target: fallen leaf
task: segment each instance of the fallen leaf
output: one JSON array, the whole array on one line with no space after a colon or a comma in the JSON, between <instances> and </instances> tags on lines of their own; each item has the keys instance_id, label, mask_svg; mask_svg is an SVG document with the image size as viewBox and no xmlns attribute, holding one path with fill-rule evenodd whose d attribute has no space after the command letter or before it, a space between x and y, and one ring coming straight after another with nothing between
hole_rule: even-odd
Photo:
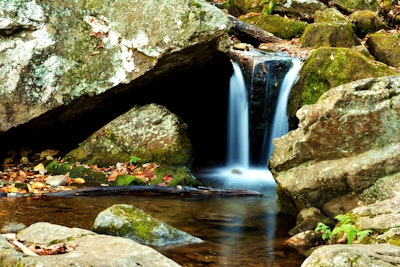
<instances>
[{"instance_id":1,"label":"fallen leaf","mask_svg":"<svg viewBox=\"0 0 400 267\"><path fill-rule=\"evenodd\" d=\"M38 172L46 168L44 166L42 163L40 163L34 167L34 171L37 171Z\"/></svg>"},{"instance_id":2,"label":"fallen leaf","mask_svg":"<svg viewBox=\"0 0 400 267\"><path fill-rule=\"evenodd\" d=\"M80 184L84 184L85 182L86 181L82 178L73 178L75 179L71 179L72 184L73 183Z\"/></svg>"},{"instance_id":3,"label":"fallen leaf","mask_svg":"<svg viewBox=\"0 0 400 267\"><path fill-rule=\"evenodd\" d=\"M110 182L115 181L118 176L122 174L124 174L124 172L116 170L113 170L108 177L108 181Z\"/></svg>"},{"instance_id":4,"label":"fallen leaf","mask_svg":"<svg viewBox=\"0 0 400 267\"><path fill-rule=\"evenodd\" d=\"M166 174L162 177L163 181L165 181L167 183L171 182L173 179L171 174Z\"/></svg>"}]
</instances>

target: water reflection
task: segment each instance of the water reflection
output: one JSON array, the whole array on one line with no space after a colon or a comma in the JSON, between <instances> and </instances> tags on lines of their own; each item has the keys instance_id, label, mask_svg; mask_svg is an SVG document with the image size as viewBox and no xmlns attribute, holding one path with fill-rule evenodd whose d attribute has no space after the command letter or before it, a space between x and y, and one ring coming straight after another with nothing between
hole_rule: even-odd
<instances>
[{"instance_id":1,"label":"water reflection","mask_svg":"<svg viewBox=\"0 0 400 267\"><path fill-rule=\"evenodd\" d=\"M130 204L142 209L153 216L164 221L177 228L187 232L206 241L205 243L186 246L163 248L155 248L162 253L184 266L300 266L304 257L282 244L287 237L287 232L294 224L294 218L280 213L276 205L274 195L266 195L259 197L232 197L210 196L183 197L157 194L126 194L122 195L94 196L80 196L60 198L55 197L0 199L0 227L9 221L21 222L27 225L40 221L44 221L72 227L91 229L97 214L106 208L114 204Z\"/></svg>"}]
</instances>

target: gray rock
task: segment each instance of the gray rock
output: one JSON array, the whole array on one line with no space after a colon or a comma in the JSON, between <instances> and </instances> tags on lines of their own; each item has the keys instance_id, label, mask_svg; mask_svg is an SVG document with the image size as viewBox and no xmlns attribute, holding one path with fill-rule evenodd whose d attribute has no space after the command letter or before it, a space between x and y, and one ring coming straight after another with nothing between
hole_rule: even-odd
<instances>
[{"instance_id":1,"label":"gray rock","mask_svg":"<svg viewBox=\"0 0 400 267\"><path fill-rule=\"evenodd\" d=\"M93 101L91 97L102 94L115 86L127 84L141 76L142 82L151 80L171 69L184 66L191 61L200 64L211 59L217 51L224 53L229 51L230 43L227 32L232 23L221 10L203 1L190 2L181 0L176 0L161 4L153 1L109 1L99 4L95 1L79 2L72 0L20 1L6 0L0 2L0 59L0 94L5 96L0 99L0 133L30 121L53 109L63 107L64 119L72 119L92 109L103 101L110 100L110 94L106 99ZM203 43L207 49L201 52L197 50L197 60L193 52L188 54L181 51ZM149 77L142 77L151 70ZM82 100L76 105L78 99Z\"/></svg>"},{"instance_id":2,"label":"gray rock","mask_svg":"<svg viewBox=\"0 0 400 267\"><path fill-rule=\"evenodd\" d=\"M77 228L70 228L43 222L39 222L32 225L20 232L17 236L20 240L24 240L24 244L28 247L33 244L38 245L52 245L63 244L72 248L69 252L47 256L28 256L16 250L4 237L0 236L0 257L2 266L20 266L19 264L26 266L48 267L87 266L105 267L117 266L128 267L132 266L165 267L178 267L180 265L164 256L151 248L137 243L127 238L109 236L97 234L91 231Z\"/></svg>"},{"instance_id":3,"label":"gray rock","mask_svg":"<svg viewBox=\"0 0 400 267\"><path fill-rule=\"evenodd\" d=\"M329 245L320 247L313 251L311 255L302 263L301 267L313 267L317 266L332 267L347 267L356 266L363 267L361 266L378 267L391 267L400 265L400 247L388 244L365 245L357 244L351 245Z\"/></svg>"},{"instance_id":4,"label":"gray rock","mask_svg":"<svg viewBox=\"0 0 400 267\"><path fill-rule=\"evenodd\" d=\"M66 156L70 162L79 162L89 164L96 164L100 166L107 166L114 165L119 162L129 162L131 157L139 158L141 162L155 162L158 164L164 164L176 166L187 166L190 170L192 162L192 147L187 130L188 126L181 119L164 107L156 104L151 104L143 106L136 106L107 124L85 140L78 148L68 153Z\"/></svg>"},{"instance_id":5,"label":"gray rock","mask_svg":"<svg viewBox=\"0 0 400 267\"><path fill-rule=\"evenodd\" d=\"M400 76L385 76L387 77L365 79L339 86L331 89L321 96L316 104L304 106L296 112L300 122L296 130L290 131L287 135L273 140L275 149L270 160L270 166L278 185L279 199L293 199L281 204L286 211L300 210L307 207L316 207L320 209L329 201L352 192L358 195L376 184L379 179L395 178L400 171L400 136L397 132L400 128Z\"/></svg>"},{"instance_id":6,"label":"gray rock","mask_svg":"<svg viewBox=\"0 0 400 267\"><path fill-rule=\"evenodd\" d=\"M98 233L129 238L135 241L146 245L159 246L182 244L199 243L203 242L202 240L187 233L171 226L147 214L142 210L130 205L120 204L116 204L99 213L95 220L93 230Z\"/></svg>"}]
</instances>

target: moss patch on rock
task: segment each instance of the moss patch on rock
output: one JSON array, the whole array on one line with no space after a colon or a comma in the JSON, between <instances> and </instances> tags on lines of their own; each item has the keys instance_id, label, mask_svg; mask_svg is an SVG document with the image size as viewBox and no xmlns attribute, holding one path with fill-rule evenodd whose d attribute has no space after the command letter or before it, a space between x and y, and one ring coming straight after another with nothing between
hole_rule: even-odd
<instances>
[{"instance_id":1,"label":"moss patch on rock","mask_svg":"<svg viewBox=\"0 0 400 267\"><path fill-rule=\"evenodd\" d=\"M297 128L297 119L295 115L298 109L304 105L310 104L314 104L322 94L331 88L347 83L358 80L371 77L377 77L395 75L399 75L396 71L392 69L385 64L371 59L358 52L348 48L340 48L331 47L327 48L317 48L305 62L300 72L298 80L291 90L288 107L288 114L290 122L290 128L293 129Z\"/></svg>"},{"instance_id":2,"label":"moss patch on rock","mask_svg":"<svg viewBox=\"0 0 400 267\"><path fill-rule=\"evenodd\" d=\"M239 20L255 25L264 30L273 34L277 37L284 39L290 39L300 37L305 29L307 25L307 23L298 20L294 20L290 18L287 18L275 15L259 15L255 16L241 16Z\"/></svg>"}]
</instances>

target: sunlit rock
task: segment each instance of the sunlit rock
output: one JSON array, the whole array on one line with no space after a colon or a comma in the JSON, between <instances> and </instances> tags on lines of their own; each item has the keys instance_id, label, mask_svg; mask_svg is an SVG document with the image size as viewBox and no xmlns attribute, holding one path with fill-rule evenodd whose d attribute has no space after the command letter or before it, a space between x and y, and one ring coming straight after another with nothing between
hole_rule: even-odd
<instances>
[{"instance_id":1,"label":"sunlit rock","mask_svg":"<svg viewBox=\"0 0 400 267\"><path fill-rule=\"evenodd\" d=\"M311 207L320 208L329 201L352 192L359 196L365 190L372 188L381 179L394 178L400 171L400 136L398 132L400 128L400 76L388 76L386 77L365 79L350 83L331 89L320 97L316 104L303 106L297 113L299 120L299 128L290 132L286 135L273 141L275 149L269 163L278 185L277 189L281 206L285 211L295 214L304 208ZM389 195L393 196L394 188Z\"/></svg>"},{"instance_id":2,"label":"sunlit rock","mask_svg":"<svg viewBox=\"0 0 400 267\"><path fill-rule=\"evenodd\" d=\"M96 234L96 233L85 229L77 228L71 228L45 222L37 222L17 233L18 240L22 240L28 252L28 247L37 248L41 248L67 247L68 249L64 253L48 250L54 254L50 255L28 256L24 253L18 250L2 236L0 236L0 255L2 260L2 264L6 266L44 266L48 267L53 266L65 267L70 266L98 266L100 262L104 266L117 266L126 267L134 265L140 266L169 267L179 267L180 265L164 256L152 248L145 246L126 238Z\"/></svg>"},{"instance_id":3,"label":"sunlit rock","mask_svg":"<svg viewBox=\"0 0 400 267\"><path fill-rule=\"evenodd\" d=\"M169 245L197 243L204 242L199 238L195 237L183 231L177 229L160 220L157 219L146 213L142 210L130 205L116 204L101 212L96 218L93 226L93 230L98 233L129 238L135 241L146 245L161 246Z\"/></svg>"},{"instance_id":4,"label":"sunlit rock","mask_svg":"<svg viewBox=\"0 0 400 267\"><path fill-rule=\"evenodd\" d=\"M75 1L71 0L43 1L22 1L6 0L0 2L0 95L0 133L30 121L48 112L53 111L52 118L62 115L64 121L83 114L110 99L110 94L106 99L96 98L95 102L92 97L99 95L119 85L129 84L152 70L151 76L144 79L148 81L169 70L193 62L199 65L211 59L218 53L225 53L229 51L230 43L227 31L232 23L221 10L203 1L193 2L178 0L161 3L150 1ZM204 47L197 49L198 58L189 50L199 44ZM62 106L62 110L53 110Z\"/></svg>"}]
</instances>

